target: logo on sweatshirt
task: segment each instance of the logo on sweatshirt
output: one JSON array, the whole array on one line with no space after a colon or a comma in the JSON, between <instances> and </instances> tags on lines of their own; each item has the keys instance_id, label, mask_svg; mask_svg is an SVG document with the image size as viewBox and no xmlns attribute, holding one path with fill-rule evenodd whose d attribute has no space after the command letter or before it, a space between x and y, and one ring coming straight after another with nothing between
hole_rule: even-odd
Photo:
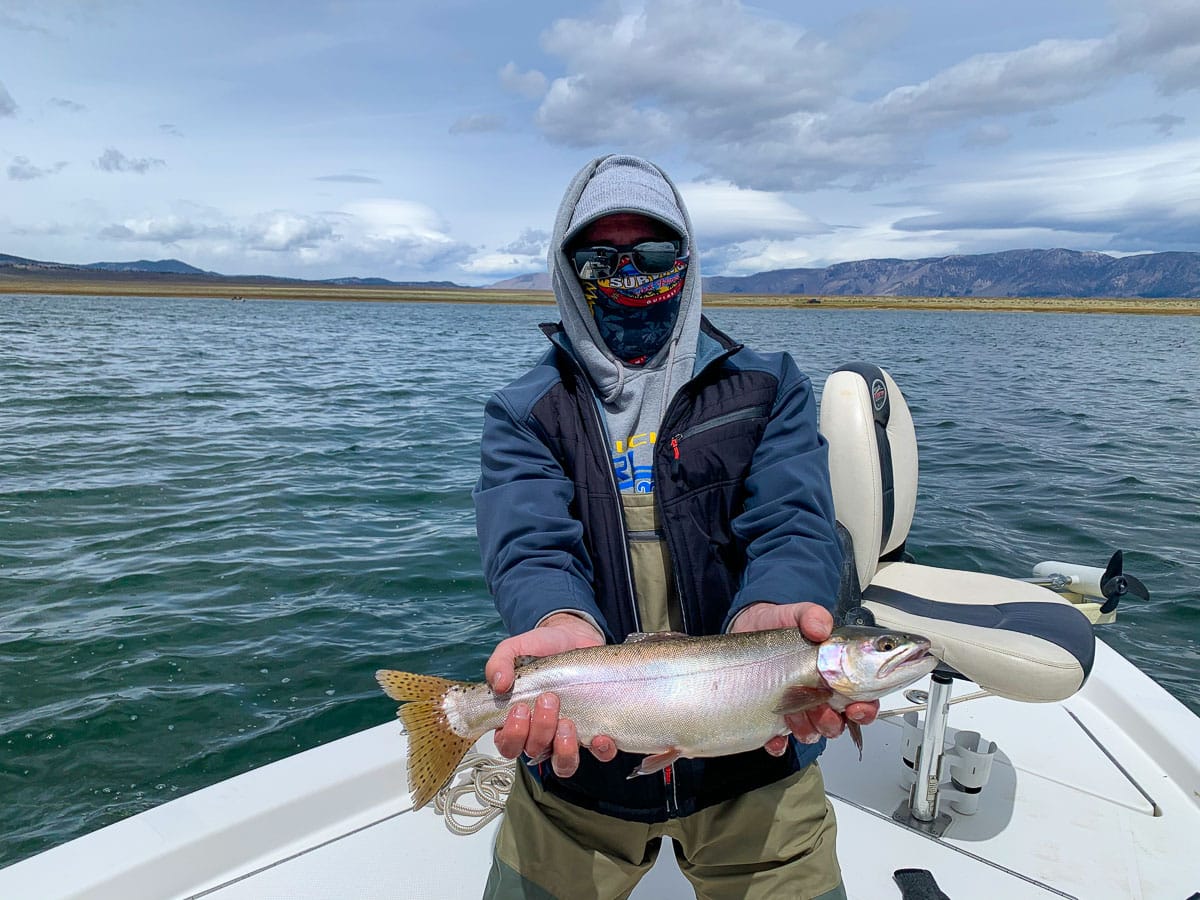
<instances>
[{"instance_id":1,"label":"logo on sweatshirt","mask_svg":"<svg viewBox=\"0 0 1200 900\"><path fill-rule=\"evenodd\" d=\"M626 440L616 440L614 444L612 460L618 488L620 492L652 493L654 488L653 464L635 465L635 449L643 447L653 447L656 442L657 434L653 431L632 435Z\"/></svg>"}]
</instances>

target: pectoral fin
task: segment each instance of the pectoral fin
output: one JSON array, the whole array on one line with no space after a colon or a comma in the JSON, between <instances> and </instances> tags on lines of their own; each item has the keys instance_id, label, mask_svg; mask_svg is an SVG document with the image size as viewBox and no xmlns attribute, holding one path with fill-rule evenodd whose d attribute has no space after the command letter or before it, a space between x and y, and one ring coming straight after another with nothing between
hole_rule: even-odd
<instances>
[{"instance_id":1,"label":"pectoral fin","mask_svg":"<svg viewBox=\"0 0 1200 900\"><path fill-rule=\"evenodd\" d=\"M863 742L862 727L857 723L851 721L847 721L846 726L849 733L853 741L859 752L859 758L861 763L863 756Z\"/></svg>"},{"instance_id":2,"label":"pectoral fin","mask_svg":"<svg viewBox=\"0 0 1200 900\"><path fill-rule=\"evenodd\" d=\"M649 756L643 759L640 765L628 776L628 780L643 775L647 775L661 771L679 759L682 755L680 749L672 747L661 753Z\"/></svg>"},{"instance_id":3,"label":"pectoral fin","mask_svg":"<svg viewBox=\"0 0 1200 900\"><path fill-rule=\"evenodd\" d=\"M814 687L802 685L794 685L787 688L779 704L772 712L781 715L791 715L811 709L826 703L833 694L832 690L826 687Z\"/></svg>"}]
</instances>

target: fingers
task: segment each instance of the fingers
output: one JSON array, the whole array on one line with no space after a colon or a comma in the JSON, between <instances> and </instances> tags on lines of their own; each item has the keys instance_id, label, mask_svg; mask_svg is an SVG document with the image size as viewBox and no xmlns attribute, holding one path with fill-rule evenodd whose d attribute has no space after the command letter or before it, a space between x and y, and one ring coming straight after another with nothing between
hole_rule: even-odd
<instances>
[{"instance_id":1,"label":"fingers","mask_svg":"<svg viewBox=\"0 0 1200 900\"><path fill-rule=\"evenodd\" d=\"M579 764L579 744L574 724L568 719L562 719L558 721L553 741L553 753L551 761L552 767L556 775L561 778L566 778L574 774Z\"/></svg>"},{"instance_id":2,"label":"fingers","mask_svg":"<svg viewBox=\"0 0 1200 900\"><path fill-rule=\"evenodd\" d=\"M538 696L532 711L528 736L524 749L528 756L535 758L552 748L559 723L559 699L554 693L546 693Z\"/></svg>"},{"instance_id":3,"label":"fingers","mask_svg":"<svg viewBox=\"0 0 1200 900\"><path fill-rule=\"evenodd\" d=\"M805 714L813 728L821 735L827 738L836 738L842 733L845 727L845 720L841 714L826 705L807 710Z\"/></svg>"},{"instance_id":4,"label":"fingers","mask_svg":"<svg viewBox=\"0 0 1200 900\"><path fill-rule=\"evenodd\" d=\"M495 742L498 752L507 759L514 759L523 751L528 738L531 712L527 704L521 703L515 705L510 710L503 725L495 732Z\"/></svg>"},{"instance_id":5,"label":"fingers","mask_svg":"<svg viewBox=\"0 0 1200 900\"><path fill-rule=\"evenodd\" d=\"M552 615L545 624L526 632L506 638L497 645L485 666L485 677L494 692L501 694L509 692L515 681L515 661L518 656L542 657L578 648L602 645L604 641L603 636L583 618L567 613Z\"/></svg>"},{"instance_id":6,"label":"fingers","mask_svg":"<svg viewBox=\"0 0 1200 900\"><path fill-rule=\"evenodd\" d=\"M574 726L568 719L559 720L560 705L557 696L550 692L537 697L532 709L526 703L516 703L507 715L504 724L495 732L495 743L502 756L511 759L516 757L523 751L531 758L542 756L549 750L554 755L556 773L560 766L572 773L578 765L578 742ZM568 727L564 732L563 723Z\"/></svg>"},{"instance_id":7,"label":"fingers","mask_svg":"<svg viewBox=\"0 0 1200 900\"><path fill-rule=\"evenodd\" d=\"M514 638L509 638L499 643L494 650L485 666L485 675L487 682L495 693L502 694L511 690L515 680L515 660L518 652Z\"/></svg>"},{"instance_id":8,"label":"fingers","mask_svg":"<svg viewBox=\"0 0 1200 900\"><path fill-rule=\"evenodd\" d=\"M503 725L496 731L495 740L498 751L506 758L513 759L523 751L532 758L542 755L551 747L557 731L559 703L556 695L548 693L539 696L532 710L527 703L516 703L510 710Z\"/></svg>"},{"instance_id":9,"label":"fingers","mask_svg":"<svg viewBox=\"0 0 1200 900\"><path fill-rule=\"evenodd\" d=\"M812 709L785 717L785 721L794 736L801 742L807 744L816 743L821 737L836 738L842 733L845 727L845 718L826 704Z\"/></svg>"},{"instance_id":10,"label":"fingers","mask_svg":"<svg viewBox=\"0 0 1200 900\"><path fill-rule=\"evenodd\" d=\"M594 738L589 746L590 753L602 762L609 762L614 759L617 753L617 748L615 742L609 737L603 735L599 735Z\"/></svg>"},{"instance_id":11,"label":"fingers","mask_svg":"<svg viewBox=\"0 0 1200 900\"><path fill-rule=\"evenodd\" d=\"M805 638L818 643L827 639L833 631L833 618L829 611L818 604L806 602L779 605L760 601L747 607L734 618L730 631L736 633L798 626Z\"/></svg>"},{"instance_id":12,"label":"fingers","mask_svg":"<svg viewBox=\"0 0 1200 900\"><path fill-rule=\"evenodd\" d=\"M833 619L831 613L823 607L812 603L797 604L798 622L801 632L805 638L815 642L821 642L825 640L831 635L833 627Z\"/></svg>"},{"instance_id":13,"label":"fingers","mask_svg":"<svg viewBox=\"0 0 1200 900\"><path fill-rule=\"evenodd\" d=\"M803 744L813 744L819 741L822 735L810 721L806 713L798 713L798 714L786 716L785 722L793 735Z\"/></svg>"},{"instance_id":14,"label":"fingers","mask_svg":"<svg viewBox=\"0 0 1200 900\"><path fill-rule=\"evenodd\" d=\"M569 719L559 718L560 701L554 693L545 693L538 697L532 708L526 703L514 704L501 727L495 731L494 738L498 752L505 758L514 759L523 752L532 759L550 754L553 769L559 777L569 777L578 769L580 744L574 723ZM589 746L590 751L600 762L609 762L617 755L617 746L611 737L600 735L594 738Z\"/></svg>"},{"instance_id":15,"label":"fingers","mask_svg":"<svg viewBox=\"0 0 1200 900\"><path fill-rule=\"evenodd\" d=\"M763 747L771 756L780 757L785 753L788 746L788 740L786 735L772 737Z\"/></svg>"},{"instance_id":16,"label":"fingers","mask_svg":"<svg viewBox=\"0 0 1200 900\"><path fill-rule=\"evenodd\" d=\"M878 714L879 706L879 700L867 702L855 702L848 705L845 712L846 719L861 725L868 725L874 722Z\"/></svg>"}]
</instances>

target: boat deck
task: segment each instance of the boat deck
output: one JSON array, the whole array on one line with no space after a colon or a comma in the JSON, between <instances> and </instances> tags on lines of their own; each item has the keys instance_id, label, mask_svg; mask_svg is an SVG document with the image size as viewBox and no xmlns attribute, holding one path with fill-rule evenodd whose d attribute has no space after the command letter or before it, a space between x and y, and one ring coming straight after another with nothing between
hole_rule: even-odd
<instances>
[{"instance_id":1,"label":"boat deck","mask_svg":"<svg viewBox=\"0 0 1200 900\"><path fill-rule=\"evenodd\" d=\"M866 898L900 897L891 877L895 868L927 868L950 897L1179 898L1200 889L1200 761L1200 720L1107 646L1098 642L1095 669L1084 690L1061 704L1023 704L991 697L952 707L949 742L957 729L977 730L1000 747L976 816L957 815L945 837L937 839L894 823L890 816L903 799L900 719L884 719L866 730L863 761L848 740L832 742L821 763L839 821L839 849L848 895ZM0 871L0 898L64 898L203 897L225 900L281 898L477 898L486 877L496 822L471 837L455 836L432 809L407 812L404 743L398 724L390 722L189 795ZM692 897L671 853L666 851L633 896L644 898ZM894 695L883 706L906 703Z\"/></svg>"}]
</instances>

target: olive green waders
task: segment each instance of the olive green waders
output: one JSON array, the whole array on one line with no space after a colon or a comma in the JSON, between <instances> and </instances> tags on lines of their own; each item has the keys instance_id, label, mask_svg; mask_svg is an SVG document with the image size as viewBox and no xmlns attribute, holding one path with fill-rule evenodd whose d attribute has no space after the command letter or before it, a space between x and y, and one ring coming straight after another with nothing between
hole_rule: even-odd
<instances>
[{"instance_id":1,"label":"olive green waders","mask_svg":"<svg viewBox=\"0 0 1200 900\"><path fill-rule=\"evenodd\" d=\"M791 900L845 900L835 851L836 825L816 763L789 777L688 816L654 824L627 821L577 807L543 791L521 764L497 837L493 864L484 893L485 900L612 900L627 897L655 861L663 835L672 838L679 867L702 900Z\"/></svg>"}]
</instances>

